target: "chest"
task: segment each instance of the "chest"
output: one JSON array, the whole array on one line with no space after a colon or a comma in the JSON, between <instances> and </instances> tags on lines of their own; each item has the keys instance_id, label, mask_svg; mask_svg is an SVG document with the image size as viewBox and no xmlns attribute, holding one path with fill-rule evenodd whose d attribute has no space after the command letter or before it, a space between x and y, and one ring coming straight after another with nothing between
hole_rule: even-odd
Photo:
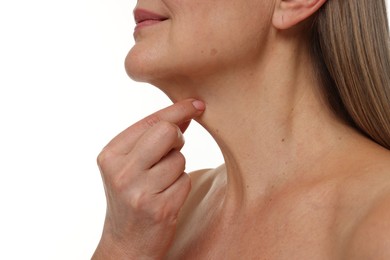
<instances>
[{"instance_id":1,"label":"chest","mask_svg":"<svg viewBox=\"0 0 390 260\"><path fill-rule=\"evenodd\" d=\"M300 230L290 230L280 231L286 227L274 229L270 227L263 229L260 227L254 227L251 229L242 229L241 232L222 232L218 235L212 234L205 234L191 241L191 243L185 243L178 247L172 253L170 259L290 259L338 259L334 256L337 249L330 233L326 232L321 233L318 228L312 232L305 233Z\"/></svg>"},{"instance_id":2,"label":"chest","mask_svg":"<svg viewBox=\"0 0 390 260\"><path fill-rule=\"evenodd\" d=\"M239 215L231 218L208 221L203 212L197 212L192 219L187 222L184 232L180 232L167 259L296 259L338 259L340 252L340 235L333 209L327 204L322 201L308 200L302 200L286 204L272 206L262 211Z\"/></svg>"}]
</instances>

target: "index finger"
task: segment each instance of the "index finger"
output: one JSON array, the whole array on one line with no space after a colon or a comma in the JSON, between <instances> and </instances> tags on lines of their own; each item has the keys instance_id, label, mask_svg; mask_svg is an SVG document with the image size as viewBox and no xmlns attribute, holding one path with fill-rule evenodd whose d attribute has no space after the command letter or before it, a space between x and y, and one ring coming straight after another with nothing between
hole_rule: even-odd
<instances>
[{"instance_id":1,"label":"index finger","mask_svg":"<svg viewBox=\"0 0 390 260\"><path fill-rule=\"evenodd\" d=\"M129 152L132 148L136 142L146 130L152 127L156 124L161 121L166 121L175 124L179 126L184 125L188 125L190 120L202 114L205 109L205 104L201 101L193 99L185 99L187 100L180 101L170 106L156 112L148 116L129 127L122 132L113 139L109 143L106 147L107 148L118 153L125 154ZM185 129L180 129L184 132Z\"/></svg>"}]
</instances>

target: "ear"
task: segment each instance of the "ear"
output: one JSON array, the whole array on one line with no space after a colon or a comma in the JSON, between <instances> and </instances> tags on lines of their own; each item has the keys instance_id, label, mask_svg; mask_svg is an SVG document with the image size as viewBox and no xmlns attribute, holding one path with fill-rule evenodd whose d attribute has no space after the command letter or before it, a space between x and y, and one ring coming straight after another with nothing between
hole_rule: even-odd
<instances>
[{"instance_id":1,"label":"ear","mask_svg":"<svg viewBox=\"0 0 390 260\"><path fill-rule=\"evenodd\" d=\"M301 22L308 18L318 10L327 0L278 0L276 4L272 20L273 25L278 29L283 30L288 29Z\"/></svg>"}]
</instances>

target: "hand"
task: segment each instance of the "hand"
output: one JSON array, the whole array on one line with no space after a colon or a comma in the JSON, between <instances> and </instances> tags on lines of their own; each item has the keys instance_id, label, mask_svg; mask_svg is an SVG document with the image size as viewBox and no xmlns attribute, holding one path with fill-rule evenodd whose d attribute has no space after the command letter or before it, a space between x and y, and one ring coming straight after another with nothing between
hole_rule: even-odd
<instances>
[{"instance_id":1,"label":"hand","mask_svg":"<svg viewBox=\"0 0 390 260\"><path fill-rule=\"evenodd\" d=\"M185 157L179 152L184 144L183 134L192 119L201 115L205 108L203 102L192 100L185 100L157 112L136 123L115 137L102 151L98 157L98 163L101 173L105 189L107 201L107 212L102 237L93 257L95 259L162 259L167 252L174 238L178 214L186 199L191 189L190 177L184 172L185 166Z\"/></svg>"}]
</instances>

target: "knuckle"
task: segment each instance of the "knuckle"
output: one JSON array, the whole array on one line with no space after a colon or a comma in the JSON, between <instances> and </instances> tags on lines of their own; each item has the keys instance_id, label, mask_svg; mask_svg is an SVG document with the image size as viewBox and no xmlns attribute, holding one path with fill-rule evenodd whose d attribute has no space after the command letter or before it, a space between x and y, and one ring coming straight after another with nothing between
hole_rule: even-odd
<instances>
[{"instance_id":1,"label":"knuckle","mask_svg":"<svg viewBox=\"0 0 390 260\"><path fill-rule=\"evenodd\" d=\"M103 162L103 164L100 163L99 167L100 169L104 184L108 189L116 194L126 194L134 185L137 181L138 175L138 171L134 170L134 166L129 162L123 163L122 161L118 160L113 161L113 156L116 159L115 155L102 155L102 159L98 158L98 160L102 160L104 161L108 160L110 162Z\"/></svg>"},{"instance_id":2,"label":"knuckle","mask_svg":"<svg viewBox=\"0 0 390 260\"><path fill-rule=\"evenodd\" d=\"M163 169L168 173L176 175L185 171L186 160L184 156L180 151L176 150L172 150L166 157L166 160L165 165Z\"/></svg>"},{"instance_id":3,"label":"knuckle","mask_svg":"<svg viewBox=\"0 0 390 260\"><path fill-rule=\"evenodd\" d=\"M144 190L140 189L134 189L129 193L128 202L128 206L135 212L141 216L146 217L150 221L154 223L162 223L175 217L178 213L175 206L173 205L171 200L166 199L162 199L161 195L155 195L149 193ZM155 197L160 196L160 198Z\"/></svg>"},{"instance_id":4,"label":"knuckle","mask_svg":"<svg viewBox=\"0 0 390 260\"><path fill-rule=\"evenodd\" d=\"M134 190L130 193L129 200L129 206L135 210L140 211L145 211L147 208L149 204L149 197L147 193L141 190Z\"/></svg>"},{"instance_id":5,"label":"knuckle","mask_svg":"<svg viewBox=\"0 0 390 260\"><path fill-rule=\"evenodd\" d=\"M173 207L170 202L166 201L161 201L158 203L152 203L152 195L147 193L143 191L136 191L130 196L129 201L129 207L130 207L141 216L143 216L153 223L163 223L177 215Z\"/></svg>"},{"instance_id":6,"label":"knuckle","mask_svg":"<svg viewBox=\"0 0 390 260\"><path fill-rule=\"evenodd\" d=\"M144 121L145 122L145 126L149 127L153 127L154 126L160 122L161 122L161 120L159 116L155 115L151 115L147 117L146 117Z\"/></svg>"},{"instance_id":7,"label":"knuckle","mask_svg":"<svg viewBox=\"0 0 390 260\"><path fill-rule=\"evenodd\" d=\"M97 157L97 164L102 167L108 164L114 160L115 156L115 155L111 150L106 147L105 147L99 154Z\"/></svg>"},{"instance_id":8,"label":"knuckle","mask_svg":"<svg viewBox=\"0 0 390 260\"><path fill-rule=\"evenodd\" d=\"M117 174L114 176L109 177L111 178L106 178L106 182L109 183L110 188L117 194L126 194L129 188L128 174L122 172L122 173Z\"/></svg>"},{"instance_id":9,"label":"knuckle","mask_svg":"<svg viewBox=\"0 0 390 260\"><path fill-rule=\"evenodd\" d=\"M168 202L166 203L159 206L161 207L154 208L151 212L150 216L153 222L158 223L168 222L167 221L167 220L171 221L172 219L176 219L177 215L178 212L175 211L173 206L169 203Z\"/></svg>"},{"instance_id":10,"label":"knuckle","mask_svg":"<svg viewBox=\"0 0 390 260\"><path fill-rule=\"evenodd\" d=\"M160 121L155 127L155 129L158 133L159 138L162 138L171 142L173 142L178 138L180 137L180 133L179 135L180 130L176 125L165 121Z\"/></svg>"},{"instance_id":11,"label":"knuckle","mask_svg":"<svg viewBox=\"0 0 390 260\"><path fill-rule=\"evenodd\" d=\"M183 154L180 152L176 150L177 151L173 151L175 160L175 164L181 167L181 169L182 167L184 172L184 168L186 164L186 160Z\"/></svg>"},{"instance_id":12,"label":"knuckle","mask_svg":"<svg viewBox=\"0 0 390 260\"><path fill-rule=\"evenodd\" d=\"M164 134L173 135L177 135L177 133L178 129L176 125L173 124L166 121L162 121L158 124L159 130L160 131L164 133Z\"/></svg>"}]
</instances>

